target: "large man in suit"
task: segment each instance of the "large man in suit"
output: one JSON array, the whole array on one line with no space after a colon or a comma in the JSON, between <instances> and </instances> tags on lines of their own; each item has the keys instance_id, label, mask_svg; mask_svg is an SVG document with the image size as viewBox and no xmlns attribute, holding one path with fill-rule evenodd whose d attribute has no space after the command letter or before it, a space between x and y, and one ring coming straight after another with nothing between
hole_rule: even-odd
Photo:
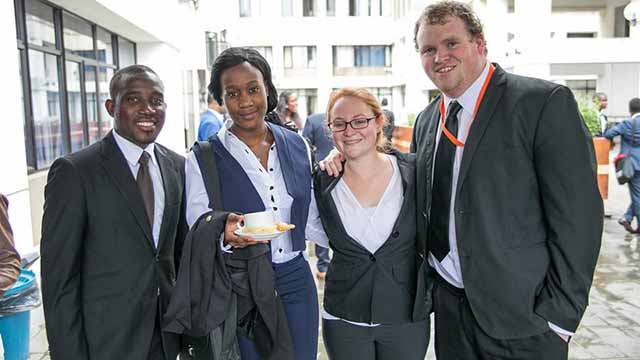
<instances>
[{"instance_id":1,"label":"large man in suit","mask_svg":"<svg viewBox=\"0 0 640 360\"><path fill-rule=\"evenodd\" d=\"M157 359L175 360L180 340L177 335L160 332L160 317L167 305L176 279L177 261L187 228L184 218L184 157L154 142L165 121L164 87L157 75L147 66L134 65L119 70L110 82L110 98L105 104L107 111L114 119L114 129L100 141L80 151L56 160L50 169L46 186L41 248L42 258L42 291L47 334L52 359L70 360Z\"/></svg>"},{"instance_id":2,"label":"large man in suit","mask_svg":"<svg viewBox=\"0 0 640 360\"><path fill-rule=\"evenodd\" d=\"M469 6L458 2L447 1L428 6L415 25L415 42L425 73L443 93L418 115L411 149L417 153L418 232L420 240L426 242L429 260L437 275L434 291L436 355L444 359L566 359L569 338L576 330L586 307L602 233L603 208L596 182L594 149L569 88L541 80L508 74L497 65L487 62L487 50L481 24Z\"/></svg>"}]
</instances>

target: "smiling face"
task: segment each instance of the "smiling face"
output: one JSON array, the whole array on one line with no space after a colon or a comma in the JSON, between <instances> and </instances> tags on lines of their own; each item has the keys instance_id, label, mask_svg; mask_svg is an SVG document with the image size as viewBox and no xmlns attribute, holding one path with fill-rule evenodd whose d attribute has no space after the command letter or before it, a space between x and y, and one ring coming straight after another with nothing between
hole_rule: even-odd
<instances>
[{"instance_id":1,"label":"smiling face","mask_svg":"<svg viewBox=\"0 0 640 360\"><path fill-rule=\"evenodd\" d=\"M117 133L132 142L143 148L155 141L165 122L166 104L163 97L164 89L158 77L154 74L146 72L132 78L114 91L114 98L106 101L105 106L108 112L114 119L114 128Z\"/></svg>"},{"instance_id":2,"label":"smiling face","mask_svg":"<svg viewBox=\"0 0 640 360\"><path fill-rule=\"evenodd\" d=\"M224 71L220 78L224 102L228 114L234 124L232 125L246 131L255 130L264 126L264 119L267 109L267 94L262 74L259 70L247 62L243 62Z\"/></svg>"},{"instance_id":3,"label":"smiling face","mask_svg":"<svg viewBox=\"0 0 640 360\"><path fill-rule=\"evenodd\" d=\"M436 86L449 97L457 98L468 89L481 73L486 63L486 50L483 36L472 37L466 28L464 23L460 18L448 16L443 24L422 24L417 32L416 41L424 71Z\"/></svg>"},{"instance_id":4,"label":"smiling face","mask_svg":"<svg viewBox=\"0 0 640 360\"><path fill-rule=\"evenodd\" d=\"M333 130L333 138L336 146L347 160L353 160L376 152L377 139L382 128L383 122L382 116L376 117L370 107L363 101L357 97L349 96L345 96L336 100L330 111L330 120L332 123L337 122L351 122L355 120L374 118L368 122L367 126L361 129L353 129L351 125L347 123L346 130L337 132Z\"/></svg>"}]
</instances>

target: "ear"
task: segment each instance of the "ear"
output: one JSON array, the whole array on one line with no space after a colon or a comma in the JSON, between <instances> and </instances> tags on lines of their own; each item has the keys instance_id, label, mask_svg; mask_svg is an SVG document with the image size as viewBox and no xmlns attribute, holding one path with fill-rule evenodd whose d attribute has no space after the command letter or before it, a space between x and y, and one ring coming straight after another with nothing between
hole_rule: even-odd
<instances>
[{"instance_id":1,"label":"ear","mask_svg":"<svg viewBox=\"0 0 640 360\"><path fill-rule=\"evenodd\" d=\"M105 101L105 105L104 105L107 111L111 117L115 118L114 113L115 115L115 104L113 100L112 99L108 99Z\"/></svg>"},{"instance_id":2,"label":"ear","mask_svg":"<svg viewBox=\"0 0 640 360\"><path fill-rule=\"evenodd\" d=\"M486 42L484 38L484 35L480 34L481 35L474 36L476 37L472 40L476 47L479 54L484 55L486 54Z\"/></svg>"}]
</instances>

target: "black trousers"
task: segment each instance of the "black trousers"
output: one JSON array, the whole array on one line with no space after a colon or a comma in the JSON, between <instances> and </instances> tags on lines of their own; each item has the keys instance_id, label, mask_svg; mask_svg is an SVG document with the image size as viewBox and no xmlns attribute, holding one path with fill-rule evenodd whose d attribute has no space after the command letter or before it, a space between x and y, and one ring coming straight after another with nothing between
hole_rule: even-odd
<instances>
[{"instance_id":1,"label":"black trousers","mask_svg":"<svg viewBox=\"0 0 640 360\"><path fill-rule=\"evenodd\" d=\"M430 323L429 319L417 322L393 325L381 325L374 327L366 327L355 325L339 320L330 320L322 319L322 326L323 337L329 360L354 360L358 359L367 360L424 360L429 342Z\"/></svg>"},{"instance_id":2,"label":"black trousers","mask_svg":"<svg viewBox=\"0 0 640 360\"><path fill-rule=\"evenodd\" d=\"M160 316L159 311L156 315L156 318L152 337L148 357L147 355L147 360L165 360L165 356L163 348L161 333L160 320ZM158 311L160 307L158 304Z\"/></svg>"},{"instance_id":3,"label":"black trousers","mask_svg":"<svg viewBox=\"0 0 640 360\"><path fill-rule=\"evenodd\" d=\"M554 332L550 329L545 332L530 337L504 340L492 338L483 331L475 319L463 289L456 288L437 275L436 283L434 287L435 335L435 347L437 359L456 360L472 360L476 359L489 360L553 360L568 359L568 344Z\"/></svg>"}]
</instances>

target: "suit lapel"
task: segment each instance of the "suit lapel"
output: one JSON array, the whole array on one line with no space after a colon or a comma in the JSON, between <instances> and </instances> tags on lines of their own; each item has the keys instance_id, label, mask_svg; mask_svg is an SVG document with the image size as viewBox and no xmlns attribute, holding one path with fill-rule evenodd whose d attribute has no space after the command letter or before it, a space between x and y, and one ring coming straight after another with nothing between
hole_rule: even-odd
<instances>
[{"instance_id":1,"label":"suit lapel","mask_svg":"<svg viewBox=\"0 0 640 360\"><path fill-rule=\"evenodd\" d=\"M440 113L437 106L433 105L426 109L424 115L421 119L428 122L424 124L425 132L417 144L417 148L420 149L417 153L417 177L419 183L424 180L426 185L422 194L417 195L423 198L418 200L418 204L424 204L425 208L419 210L428 213L429 211L431 199L432 175L434 152L436 140L436 135ZM438 104L438 98L432 104Z\"/></svg>"},{"instance_id":2,"label":"suit lapel","mask_svg":"<svg viewBox=\"0 0 640 360\"><path fill-rule=\"evenodd\" d=\"M147 218L146 211L144 207L142 197L127 162L114 139L111 132L102 140L101 149L101 155L104 159L101 165L105 168L106 172L122 195L129 208L145 235L149 244L154 247L151 227Z\"/></svg>"},{"instance_id":3,"label":"suit lapel","mask_svg":"<svg viewBox=\"0 0 640 360\"><path fill-rule=\"evenodd\" d=\"M476 117L471 126L469 134L465 143L464 150L461 162L456 192L459 191L465 180L475 152L488 126L492 119L498 103L504 94L506 79L506 72L494 63L495 69L494 74L488 86L483 100L478 110Z\"/></svg>"},{"instance_id":4,"label":"suit lapel","mask_svg":"<svg viewBox=\"0 0 640 360\"><path fill-rule=\"evenodd\" d=\"M169 221L176 210L173 205L179 203L178 195L178 186L177 182L178 176L177 172L166 152L167 151L156 144L155 149L155 154L158 161L163 182L164 194L164 209L158 242L158 249L160 249L167 235L168 227L171 222Z\"/></svg>"}]
</instances>

